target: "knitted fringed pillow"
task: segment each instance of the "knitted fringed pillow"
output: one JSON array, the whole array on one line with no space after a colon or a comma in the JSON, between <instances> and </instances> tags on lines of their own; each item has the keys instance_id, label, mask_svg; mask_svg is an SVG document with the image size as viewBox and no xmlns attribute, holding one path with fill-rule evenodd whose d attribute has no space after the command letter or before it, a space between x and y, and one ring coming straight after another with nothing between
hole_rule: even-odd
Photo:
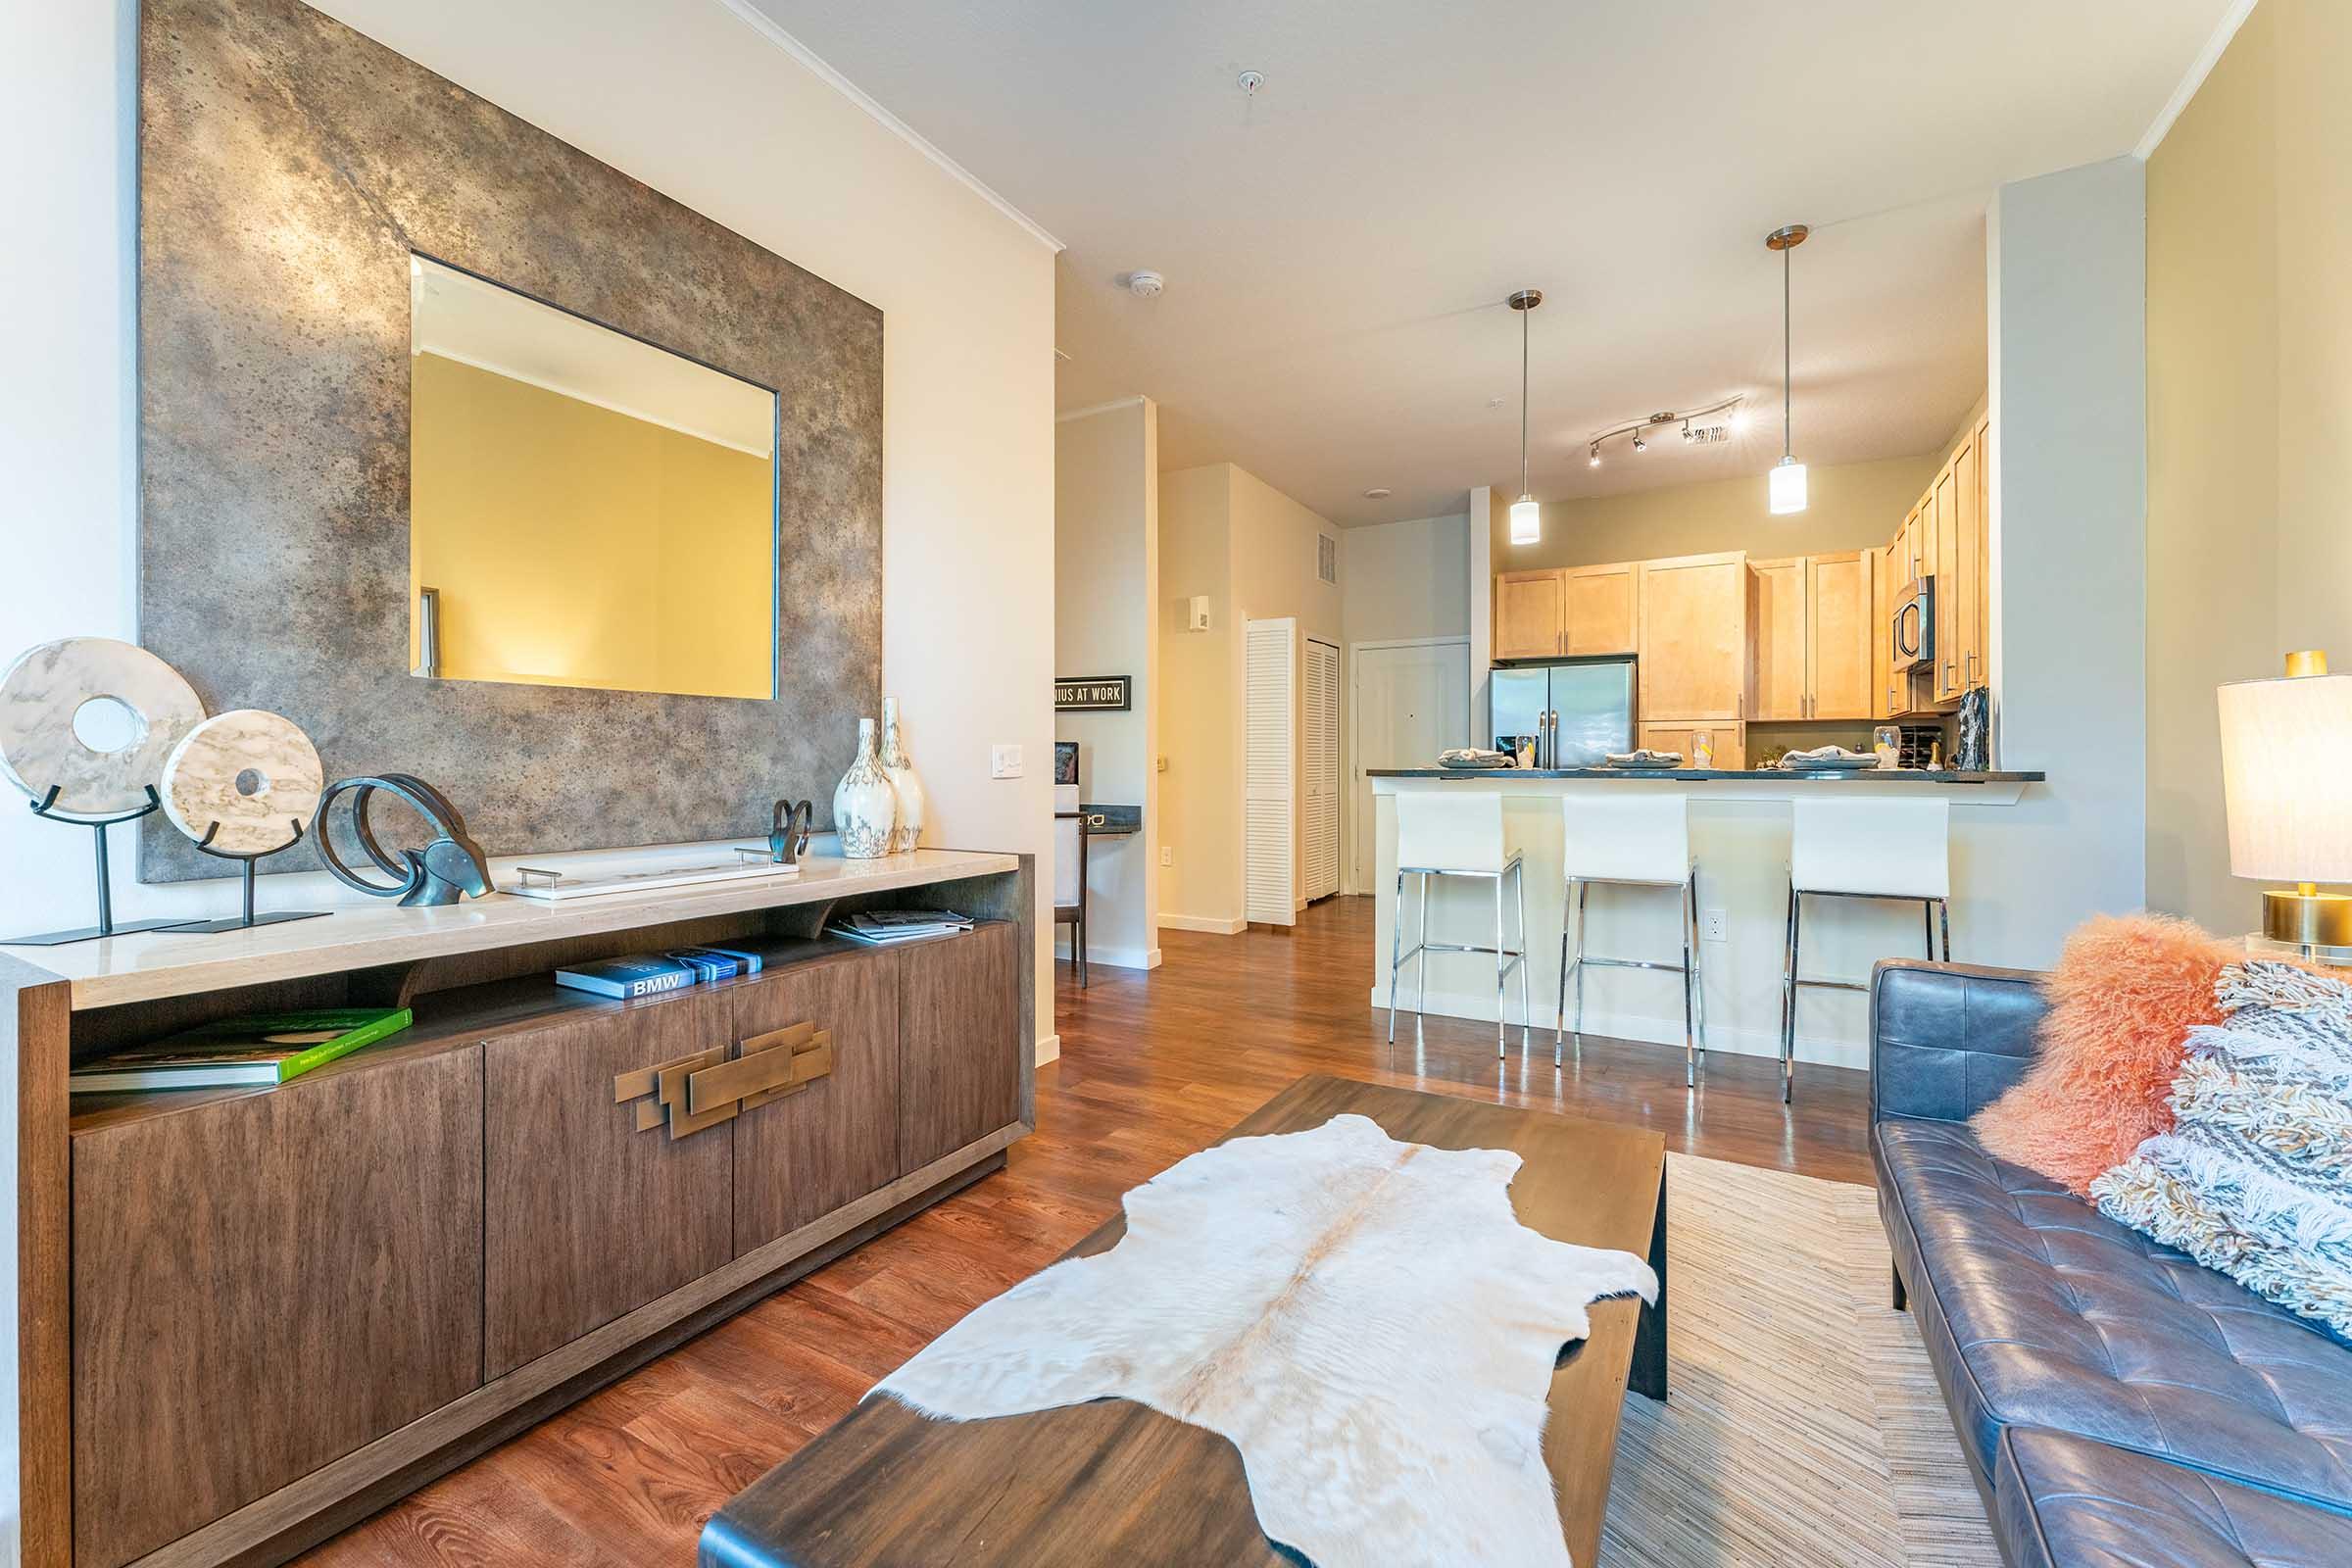
<instances>
[{"instance_id":1,"label":"knitted fringed pillow","mask_svg":"<svg viewBox=\"0 0 2352 1568\"><path fill-rule=\"evenodd\" d=\"M2265 1298L2352 1340L2352 985L2282 962L2251 961L2226 967L2215 987L2225 1023L2195 1028L2170 1099L2175 1127L2142 1143L2131 1157L2091 1182L2090 1195L2104 1213L2233 1279Z\"/></svg>"}]
</instances>

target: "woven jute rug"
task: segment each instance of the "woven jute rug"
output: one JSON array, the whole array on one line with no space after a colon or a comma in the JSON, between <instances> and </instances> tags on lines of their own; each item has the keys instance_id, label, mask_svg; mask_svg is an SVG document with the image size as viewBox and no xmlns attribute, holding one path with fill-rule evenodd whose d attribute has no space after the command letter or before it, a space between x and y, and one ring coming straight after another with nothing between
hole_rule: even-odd
<instances>
[{"instance_id":1,"label":"woven jute rug","mask_svg":"<svg viewBox=\"0 0 2352 1568\"><path fill-rule=\"evenodd\" d=\"M1663 1410L1642 1396L1627 1397L1598 1568L1999 1568L1999 1556L1912 1318L1890 1309L1889 1257L1872 1189L1682 1155L1669 1156L1669 1400Z\"/></svg>"}]
</instances>

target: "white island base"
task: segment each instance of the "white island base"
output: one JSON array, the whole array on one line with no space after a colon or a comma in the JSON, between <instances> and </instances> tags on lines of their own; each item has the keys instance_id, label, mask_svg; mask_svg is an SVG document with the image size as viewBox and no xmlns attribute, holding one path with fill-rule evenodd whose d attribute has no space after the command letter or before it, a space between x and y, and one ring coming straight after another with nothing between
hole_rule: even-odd
<instances>
[{"instance_id":1,"label":"white island base","mask_svg":"<svg viewBox=\"0 0 2352 1568\"><path fill-rule=\"evenodd\" d=\"M1996 910L1971 893L1970 861L1993 854L2003 812L2038 784L2040 774L1927 775L1829 778L1754 772L1688 777L1502 771L1469 775L1425 771L1372 776L1377 824L1376 935L1369 999L1377 1010L1389 1005L1392 940L1398 904L1395 797L1402 791L1501 792L1507 847L1525 857L1529 1011L1535 1058L1548 1065L1553 1049L1564 923L1562 802L1631 790L1679 792L1689 795L1702 934L1698 956L1710 1051L1778 1057L1791 802L1800 796L1945 798L1952 802L1952 949L1955 961L1983 961L1982 922L1999 918ZM1865 983L1879 957L1925 956L1922 910L1916 902L1809 899L1803 916L1804 974ZM1585 1032L1658 1044L1680 1054L1685 1039L1679 975L1589 966L1585 972ZM1678 898L1665 890L1593 885L1588 901L1588 956L1678 962L1683 939ZM1396 1038L1408 1041L1425 960L1427 1013L1493 1023L1497 1018L1495 960L1484 955L1432 954L1403 965ZM1796 1054L1799 1061L1867 1066L1867 997L1809 987L1798 994ZM1437 941L1492 945L1494 916L1491 883L1433 877L1429 894L1429 929ZM1514 973L1503 996L1510 1061L1521 1055L1520 986ZM1405 879L1406 951L1418 935L1420 878ZM1518 947L1516 907L1505 898L1505 946Z\"/></svg>"}]
</instances>

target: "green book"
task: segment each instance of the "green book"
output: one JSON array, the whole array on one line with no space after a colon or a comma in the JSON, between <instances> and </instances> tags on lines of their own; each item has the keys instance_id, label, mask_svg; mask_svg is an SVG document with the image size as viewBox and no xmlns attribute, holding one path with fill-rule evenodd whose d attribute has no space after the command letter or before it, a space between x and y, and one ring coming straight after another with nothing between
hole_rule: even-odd
<instances>
[{"instance_id":1,"label":"green book","mask_svg":"<svg viewBox=\"0 0 2352 1568\"><path fill-rule=\"evenodd\" d=\"M152 1044L124 1049L77 1065L70 1076L70 1092L75 1095L279 1084L407 1028L414 1021L411 1009L346 1008L240 1016L219 1021Z\"/></svg>"}]
</instances>

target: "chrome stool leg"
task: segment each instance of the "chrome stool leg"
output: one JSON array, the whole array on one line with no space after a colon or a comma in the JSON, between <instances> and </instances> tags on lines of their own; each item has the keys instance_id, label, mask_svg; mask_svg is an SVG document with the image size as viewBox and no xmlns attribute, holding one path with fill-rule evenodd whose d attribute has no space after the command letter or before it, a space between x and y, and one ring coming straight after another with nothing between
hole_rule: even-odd
<instances>
[{"instance_id":1,"label":"chrome stool leg","mask_svg":"<svg viewBox=\"0 0 2352 1568\"><path fill-rule=\"evenodd\" d=\"M1419 872L1419 914L1418 931L1420 956L1417 966L1416 1037L1422 1032L1426 1009L1426 990L1428 952L1428 912L1431 872Z\"/></svg>"},{"instance_id":2,"label":"chrome stool leg","mask_svg":"<svg viewBox=\"0 0 2352 1568\"><path fill-rule=\"evenodd\" d=\"M1792 1102L1794 1039L1796 1024L1795 1004L1801 950L1801 894L1790 884L1789 899L1782 1054L1784 1103Z\"/></svg>"},{"instance_id":3,"label":"chrome stool leg","mask_svg":"<svg viewBox=\"0 0 2352 1568\"><path fill-rule=\"evenodd\" d=\"M1494 909L1495 971L1497 1005L1497 1059L1506 1055L1507 1018L1505 983L1507 974L1503 920L1503 897L1502 878L1498 875L1493 879Z\"/></svg>"},{"instance_id":4,"label":"chrome stool leg","mask_svg":"<svg viewBox=\"0 0 2352 1568\"><path fill-rule=\"evenodd\" d=\"M1683 930L1683 981L1686 1032L1686 1087L1695 1087L1695 1038L1692 1000L1695 975L1697 932L1695 899L1677 898ZM1684 892L1690 892L1691 885L1687 879Z\"/></svg>"},{"instance_id":5,"label":"chrome stool leg","mask_svg":"<svg viewBox=\"0 0 2352 1568\"><path fill-rule=\"evenodd\" d=\"M1945 963L1952 961L1950 940L1948 899L1938 899L1937 903L1941 932L1942 958Z\"/></svg>"},{"instance_id":6,"label":"chrome stool leg","mask_svg":"<svg viewBox=\"0 0 2352 1568\"><path fill-rule=\"evenodd\" d=\"M1579 881L1577 889L1575 969L1575 1030L1580 1059L1585 1009L1585 971L1590 881Z\"/></svg>"},{"instance_id":7,"label":"chrome stool leg","mask_svg":"<svg viewBox=\"0 0 2352 1568\"><path fill-rule=\"evenodd\" d=\"M1568 1020L1567 996L1570 965L1570 924L1574 916L1573 908L1575 884L1571 883L1564 889L1563 921L1561 932L1558 976L1558 993L1555 1004L1555 1068L1564 1064L1563 1049Z\"/></svg>"},{"instance_id":8,"label":"chrome stool leg","mask_svg":"<svg viewBox=\"0 0 2352 1568\"><path fill-rule=\"evenodd\" d=\"M1532 1016L1530 1001L1529 958L1531 948L1526 913L1524 877L1525 867L1523 859L1512 869L1517 903L1520 943L1516 960L1519 970L1522 1009L1522 1054L1532 1050Z\"/></svg>"},{"instance_id":9,"label":"chrome stool leg","mask_svg":"<svg viewBox=\"0 0 2352 1568\"><path fill-rule=\"evenodd\" d=\"M1389 1006L1389 1043L1394 1044L1396 1036L1396 1018L1401 956L1401 929L1405 910L1403 894L1405 873L1400 867L1396 877L1396 895L1393 919L1392 965L1392 980Z\"/></svg>"},{"instance_id":10,"label":"chrome stool leg","mask_svg":"<svg viewBox=\"0 0 2352 1568\"><path fill-rule=\"evenodd\" d=\"M1703 935L1700 931L1700 903L1696 885L1698 867L1693 863L1689 883L1691 927L1698 938L1694 941L1692 968L1690 980L1693 1002L1697 1065L1701 1068L1705 1066L1706 1046L1703 982L1696 954L1703 948Z\"/></svg>"}]
</instances>

